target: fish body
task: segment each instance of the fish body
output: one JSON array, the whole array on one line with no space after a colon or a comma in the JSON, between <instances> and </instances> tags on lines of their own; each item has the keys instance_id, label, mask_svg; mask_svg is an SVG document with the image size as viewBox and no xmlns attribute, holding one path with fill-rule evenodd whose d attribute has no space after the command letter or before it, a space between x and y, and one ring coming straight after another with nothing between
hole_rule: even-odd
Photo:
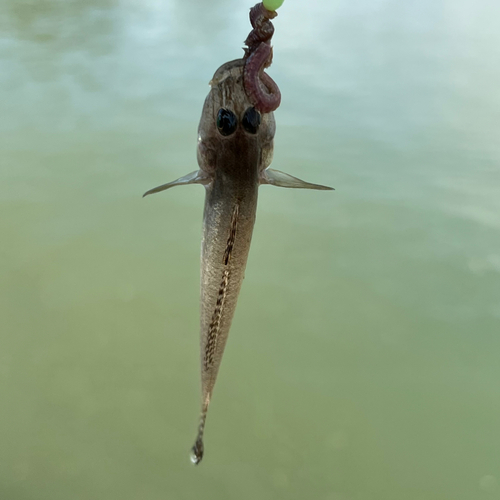
<instances>
[{"instance_id":1,"label":"fish body","mask_svg":"<svg viewBox=\"0 0 500 500\"><path fill-rule=\"evenodd\" d=\"M247 91L255 82L245 85L245 78L249 72L247 58L227 62L218 69L210 83L211 89L204 103L198 131L198 145L197 154L199 170L149 191L144 196L161 191L177 185L200 184L205 185L206 193L203 221L203 234L201 256L201 280L200 349L201 379L201 414L197 437L191 453L191 460L196 464L200 462L204 454L203 436L206 417L244 276L255 221L259 184L266 184L291 188L332 189L328 187L309 183L268 167L272 162L275 130L274 113L269 109L280 104L278 99L267 96L263 105L259 106L254 97L263 90L252 92Z\"/></svg>"},{"instance_id":2,"label":"fish body","mask_svg":"<svg viewBox=\"0 0 500 500\"><path fill-rule=\"evenodd\" d=\"M243 88L243 72L244 62L240 59L223 65L215 74L211 82L211 90L205 102L199 128L198 157L200 169L213 179L206 186L206 196L203 223L203 235L201 259L201 304L200 331L202 395L202 410L199 433L192 455L193 462L199 462L203 454L202 436L206 415L234 313L246 266L256 214L258 191L262 171L269 166L272 156L275 125L273 113L268 113L262 116L254 109ZM219 126L221 109L235 116L234 132L223 136ZM244 127L245 119L251 113L259 124L256 128Z\"/></svg>"}]
</instances>

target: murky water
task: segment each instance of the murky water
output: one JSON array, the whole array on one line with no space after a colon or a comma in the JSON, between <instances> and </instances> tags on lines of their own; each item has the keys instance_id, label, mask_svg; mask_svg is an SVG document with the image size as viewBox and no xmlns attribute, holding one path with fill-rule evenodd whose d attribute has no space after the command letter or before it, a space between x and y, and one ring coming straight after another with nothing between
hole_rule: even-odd
<instances>
[{"instance_id":1,"label":"murky water","mask_svg":"<svg viewBox=\"0 0 500 500\"><path fill-rule=\"evenodd\" d=\"M196 127L211 75L221 63L241 55L242 42L249 30L246 1L76 0L0 1L0 499L5 500L314 499L325 500L467 500L500 498L500 30L500 4L495 1L348 1L285 2L275 23L275 61L270 72L282 89L283 103L278 112L274 167L311 181L336 186L336 192L295 191L263 186L246 278L208 419L205 460L197 469L188 462L199 411L198 297L200 231L204 191L193 185L142 199L143 191L195 169Z\"/></svg>"}]
</instances>

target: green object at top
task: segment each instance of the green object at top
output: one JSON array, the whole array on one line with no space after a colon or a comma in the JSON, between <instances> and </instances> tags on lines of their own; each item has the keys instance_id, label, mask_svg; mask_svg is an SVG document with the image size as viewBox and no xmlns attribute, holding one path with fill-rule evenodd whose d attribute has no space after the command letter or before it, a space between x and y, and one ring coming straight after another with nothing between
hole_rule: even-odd
<instances>
[{"instance_id":1,"label":"green object at top","mask_svg":"<svg viewBox=\"0 0 500 500\"><path fill-rule=\"evenodd\" d=\"M266 9L270 11L274 11L276 10L283 4L284 0L263 0L263 4Z\"/></svg>"}]
</instances>

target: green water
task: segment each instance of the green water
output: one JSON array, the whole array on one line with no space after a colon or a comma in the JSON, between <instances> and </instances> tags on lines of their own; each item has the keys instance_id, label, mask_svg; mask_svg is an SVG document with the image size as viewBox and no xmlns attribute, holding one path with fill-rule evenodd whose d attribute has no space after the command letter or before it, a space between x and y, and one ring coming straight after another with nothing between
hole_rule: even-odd
<instances>
[{"instance_id":1,"label":"green water","mask_svg":"<svg viewBox=\"0 0 500 500\"><path fill-rule=\"evenodd\" d=\"M141 200L143 191L195 170L196 127L210 77L221 62L241 56L242 41L248 32L247 1L104 0L0 0L0 500L312 499L317 500L485 500L500 499L500 4L494 0L348 1L285 2L275 22L275 61L270 72L282 89L283 102L278 112L274 167L313 182L335 186L336 192L296 191L263 186L260 193L258 217L244 285L207 423L205 461L197 468L188 461L199 412L198 322L199 262L203 188L191 185Z\"/></svg>"}]
</instances>

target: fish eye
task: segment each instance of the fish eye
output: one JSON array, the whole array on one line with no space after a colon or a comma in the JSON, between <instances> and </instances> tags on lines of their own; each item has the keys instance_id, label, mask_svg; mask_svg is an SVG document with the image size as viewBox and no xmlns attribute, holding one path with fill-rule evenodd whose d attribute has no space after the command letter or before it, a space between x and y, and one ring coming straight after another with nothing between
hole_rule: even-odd
<instances>
[{"instance_id":1,"label":"fish eye","mask_svg":"<svg viewBox=\"0 0 500 500\"><path fill-rule=\"evenodd\" d=\"M261 122L261 118L260 113L253 107L249 107L245 112L242 121L242 125L244 129L248 132L252 134L256 134L258 130L259 126Z\"/></svg>"},{"instance_id":2,"label":"fish eye","mask_svg":"<svg viewBox=\"0 0 500 500\"><path fill-rule=\"evenodd\" d=\"M237 119L235 115L232 111L222 108L218 111L217 120L217 127L222 136L228 136L234 133L237 127Z\"/></svg>"}]
</instances>

